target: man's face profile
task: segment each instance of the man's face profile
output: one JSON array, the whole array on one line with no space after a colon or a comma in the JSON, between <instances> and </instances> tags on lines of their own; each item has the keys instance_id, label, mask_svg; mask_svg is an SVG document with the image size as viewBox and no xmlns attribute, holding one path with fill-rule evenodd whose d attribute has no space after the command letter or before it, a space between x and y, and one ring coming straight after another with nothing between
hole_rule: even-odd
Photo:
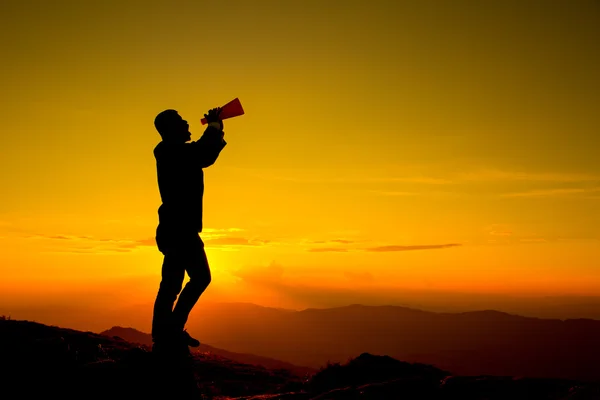
<instances>
[{"instance_id":1,"label":"man's face profile","mask_svg":"<svg viewBox=\"0 0 600 400\"><path fill-rule=\"evenodd\" d=\"M178 113L174 113L171 122L171 128L170 130L173 136L179 141L179 139L185 142L191 140L191 134L189 131L189 126L188 122L181 117Z\"/></svg>"},{"instance_id":2,"label":"man's face profile","mask_svg":"<svg viewBox=\"0 0 600 400\"><path fill-rule=\"evenodd\" d=\"M155 120L155 126L165 141L174 142L186 142L191 140L191 135L188 122L181 117L176 110L165 110L158 115Z\"/></svg>"}]
</instances>

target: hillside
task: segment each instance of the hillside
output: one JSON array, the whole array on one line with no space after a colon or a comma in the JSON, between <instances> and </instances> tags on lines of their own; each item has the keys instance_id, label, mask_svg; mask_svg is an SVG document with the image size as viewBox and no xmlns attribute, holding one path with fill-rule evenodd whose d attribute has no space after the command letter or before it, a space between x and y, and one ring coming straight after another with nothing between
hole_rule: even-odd
<instances>
[{"instance_id":1,"label":"hillside","mask_svg":"<svg viewBox=\"0 0 600 400\"><path fill-rule=\"evenodd\" d=\"M401 398L443 400L460 399L483 400L591 400L600 398L600 383L587 383L561 379L544 379L483 376L453 376L448 372L429 365L403 362L389 357L364 353L342 365L331 363L306 379L302 379L284 370L273 370L251 365L238 363L219 356L196 353L190 363L167 367L156 362L146 346L133 344L121 339L24 321L0 320L0 362L3 398L51 398L124 399L165 397L170 398L231 400L235 399L260 400L392 399Z\"/></svg>"},{"instance_id":2,"label":"hillside","mask_svg":"<svg viewBox=\"0 0 600 400\"><path fill-rule=\"evenodd\" d=\"M54 394L63 398L77 397L84 392L86 397L131 398L151 397L158 391L168 391L173 395L196 393L212 396L235 396L270 393L277 393L295 388L302 384L302 379L284 369L268 369L258 366L240 363L212 354L194 353L191 364L171 365L160 365L156 363L148 347L90 332L84 332L25 321L0 320L0 369L5 372L2 376L2 389L25 397L38 395L49 396ZM181 391L172 393L169 386L174 381L179 382L175 387Z\"/></svg>"},{"instance_id":3,"label":"hillside","mask_svg":"<svg viewBox=\"0 0 600 400\"><path fill-rule=\"evenodd\" d=\"M314 374L316 370L315 368L305 367L266 357L250 354L233 352L204 344L202 344L197 348L192 349L193 352L203 353L205 355L213 355L226 358L239 363L257 365L270 369L285 369L301 377ZM152 346L152 339L151 335L137 330L133 328L113 327L99 334L106 336L120 338L134 344L138 344L150 347Z\"/></svg>"}]
</instances>

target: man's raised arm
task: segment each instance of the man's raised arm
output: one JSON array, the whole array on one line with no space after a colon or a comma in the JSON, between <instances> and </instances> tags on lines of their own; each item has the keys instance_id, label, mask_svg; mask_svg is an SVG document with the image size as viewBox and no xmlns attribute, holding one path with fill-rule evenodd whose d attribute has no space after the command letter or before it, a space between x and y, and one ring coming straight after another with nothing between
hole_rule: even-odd
<instances>
[{"instance_id":1,"label":"man's raised arm","mask_svg":"<svg viewBox=\"0 0 600 400\"><path fill-rule=\"evenodd\" d=\"M190 145L193 149L194 157L200 164L201 168L205 168L214 164L220 153L227 143L224 139L224 132L213 124L216 124L211 122L200 139L194 142L190 143Z\"/></svg>"}]
</instances>

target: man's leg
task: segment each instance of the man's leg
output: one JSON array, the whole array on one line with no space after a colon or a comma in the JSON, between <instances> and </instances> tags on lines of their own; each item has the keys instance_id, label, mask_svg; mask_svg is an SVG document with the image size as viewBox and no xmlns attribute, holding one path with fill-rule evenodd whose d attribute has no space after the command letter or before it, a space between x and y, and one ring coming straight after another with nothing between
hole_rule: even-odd
<instances>
[{"instance_id":1,"label":"man's leg","mask_svg":"<svg viewBox=\"0 0 600 400\"><path fill-rule=\"evenodd\" d=\"M211 282L211 274L206 254L204 248L204 244L197 233L190 248L189 258L186 261L185 268L190 278L188 282L181 292L173 313L175 325L178 332L183 332L186 323L190 312L202 294Z\"/></svg>"},{"instance_id":2,"label":"man's leg","mask_svg":"<svg viewBox=\"0 0 600 400\"><path fill-rule=\"evenodd\" d=\"M152 324L152 337L154 342L172 340L175 334L175 322L173 319L173 307L178 295L181 290L185 273L185 260L177 252L165 254L162 269L162 278L154 306L154 312Z\"/></svg>"}]
</instances>

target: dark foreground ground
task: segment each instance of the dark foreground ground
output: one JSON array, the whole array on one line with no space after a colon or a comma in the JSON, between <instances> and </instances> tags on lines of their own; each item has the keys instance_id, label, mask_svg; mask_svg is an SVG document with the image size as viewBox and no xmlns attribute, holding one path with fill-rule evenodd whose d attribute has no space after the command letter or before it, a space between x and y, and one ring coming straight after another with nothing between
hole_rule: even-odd
<instances>
[{"instance_id":1,"label":"dark foreground ground","mask_svg":"<svg viewBox=\"0 0 600 400\"><path fill-rule=\"evenodd\" d=\"M558 379L538 379L522 377L457 376L428 365L407 363L388 357L364 353L342 365L338 364L327 365L315 374L298 376L287 370L267 369L263 367L239 363L207 353L195 353L189 362L159 362L146 347L133 344L118 338L49 326L27 321L0 320L0 399L43 399L47 398L70 399L231 399L314 400L337 399L398 399L523 400L600 400L600 382L581 382Z\"/></svg>"}]
</instances>

